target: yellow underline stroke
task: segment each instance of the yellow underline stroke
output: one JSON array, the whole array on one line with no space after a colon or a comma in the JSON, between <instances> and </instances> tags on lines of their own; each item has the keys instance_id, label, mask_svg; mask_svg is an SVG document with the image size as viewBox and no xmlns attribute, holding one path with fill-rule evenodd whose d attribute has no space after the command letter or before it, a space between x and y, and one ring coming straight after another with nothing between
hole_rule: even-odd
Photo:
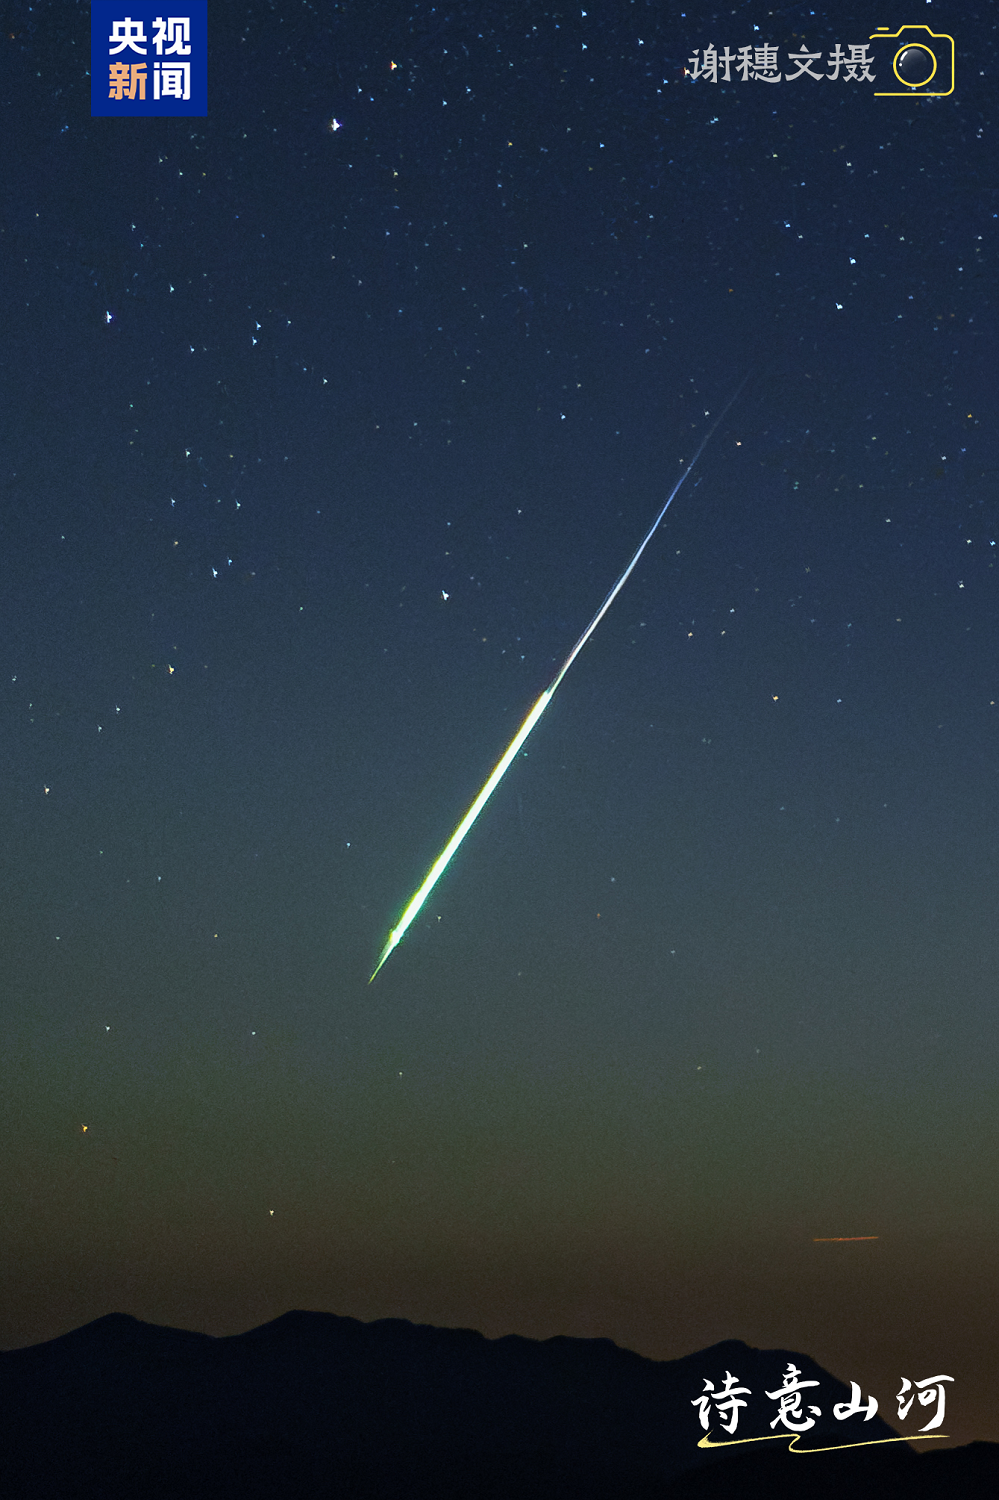
<instances>
[{"instance_id":1,"label":"yellow underline stroke","mask_svg":"<svg viewBox=\"0 0 999 1500\"><path fill-rule=\"evenodd\" d=\"M897 1442L906 1442L941 1439L949 1436L945 1434L920 1434L848 1444L844 1443L821 1448L796 1448L797 1441L803 1434L797 1433L790 1437L788 1452L803 1455L814 1453L837 1451L865 1446L874 1446ZM717 1442L710 1439L710 1431L696 1444L700 1448L716 1448L733 1446L762 1441L771 1441L787 1439L790 1434L782 1433L760 1437Z\"/></svg>"},{"instance_id":2,"label":"yellow underline stroke","mask_svg":"<svg viewBox=\"0 0 999 1500\"><path fill-rule=\"evenodd\" d=\"M813 1243L838 1242L872 1241L881 1238L878 1236L853 1236L849 1237L817 1237L813 1238Z\"/></svg>"}]
</instances>

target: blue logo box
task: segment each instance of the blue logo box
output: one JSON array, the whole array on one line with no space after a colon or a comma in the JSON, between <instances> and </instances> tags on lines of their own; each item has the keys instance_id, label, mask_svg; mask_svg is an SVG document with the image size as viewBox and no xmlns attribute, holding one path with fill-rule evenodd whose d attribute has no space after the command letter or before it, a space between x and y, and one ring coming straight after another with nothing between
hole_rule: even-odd
<instances>
[{"instance_id":1,"label":"blue logo box","mask_svg":"<svg viewBox=\"0 0 999 1500\"><path fill-rule=\"evenodd\" d=\"M92 116L207 116L207 0L181 0L172 7L140 0L91 0Z\"/></svg>"}]
</instances>

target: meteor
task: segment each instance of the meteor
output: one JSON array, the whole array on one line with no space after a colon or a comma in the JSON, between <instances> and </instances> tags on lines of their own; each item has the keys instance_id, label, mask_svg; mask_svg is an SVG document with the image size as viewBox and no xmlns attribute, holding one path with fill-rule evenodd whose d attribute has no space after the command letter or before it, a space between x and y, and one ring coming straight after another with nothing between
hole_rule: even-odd
<instances>
[{"instance_id":1,"label":"meteor","mask_svg":"<svg viewBox=\"0 0 999 1500\"><path fill-rule=\"evenodd\" d=\"M472 804L404 910L397 925L391 930L368 982L372 982L417 916L457 850L544 712L572 664L583 649L627 581L663 519L673 500L695 467L710 439L750 378L747 374L707 432L689 464L669 495L628 564L571 650L548 687L538 698Z\"/></svg>"}]
</instances>

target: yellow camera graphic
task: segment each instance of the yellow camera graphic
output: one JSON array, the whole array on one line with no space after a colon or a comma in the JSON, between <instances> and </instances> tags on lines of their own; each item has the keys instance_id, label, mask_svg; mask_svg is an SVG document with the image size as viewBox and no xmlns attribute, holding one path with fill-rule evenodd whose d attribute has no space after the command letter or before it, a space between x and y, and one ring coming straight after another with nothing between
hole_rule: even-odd
<instances>
[{"instance_id":1,"label":"yellow camera graphic","mask_svg":"<svg viewBox=\"0 0 999 1500\"><path fill-rule=\"evenodd\" d=\"M894 50L891 56L892 79L877 75L886 82L894 81L900 86L874 90L877 97L909 97L916 95L939 97L951 94L954 90L954 41L950 35L933 33L925 24L900 27L894 34L880 27L871 37L872 42L894 44ZM886 48L877 49L885 56Z\"/></svg>"}]
</instances>

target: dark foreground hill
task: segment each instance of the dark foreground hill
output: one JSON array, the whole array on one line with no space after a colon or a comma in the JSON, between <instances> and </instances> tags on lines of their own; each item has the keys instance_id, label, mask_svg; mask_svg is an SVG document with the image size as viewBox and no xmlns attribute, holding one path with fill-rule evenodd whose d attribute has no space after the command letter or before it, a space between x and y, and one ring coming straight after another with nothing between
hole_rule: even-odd
<instances>
[{"instance_id":1,"label":"dark foreground hill","mask_svg":"<svg viewBox=\"0 0 999 1500\"><path fill-rule=\"evenodd\" d=\"M903 1443L815 1455L789 1454L784 1442L705 1451L694 1400L731 1371L748 1391L736 1436L767 1435L778 1404L765 1393L780 1386L789 1361L818 1384L803 1398L824 1412L804 1441L815 1445L894 1437L880 1417L834 1421L831 1407L850 1398L848 1389L801 1354L755 1350L733 1340L672 1363L647 1360L606 1340L502 1338L388 1320L369 1324L322 1313L293 1312L243 1335L223 1339L146 1324L123 1314L111 1315L46 1344L0 1354L0 1497L4 1500L376 1500L708 1500L763 1496L893 1500L968 1500L999 1496L999 1444L916 1455ZM712 1439L727 1438L714 1417Z\"/></svg>"}]
</instances>

